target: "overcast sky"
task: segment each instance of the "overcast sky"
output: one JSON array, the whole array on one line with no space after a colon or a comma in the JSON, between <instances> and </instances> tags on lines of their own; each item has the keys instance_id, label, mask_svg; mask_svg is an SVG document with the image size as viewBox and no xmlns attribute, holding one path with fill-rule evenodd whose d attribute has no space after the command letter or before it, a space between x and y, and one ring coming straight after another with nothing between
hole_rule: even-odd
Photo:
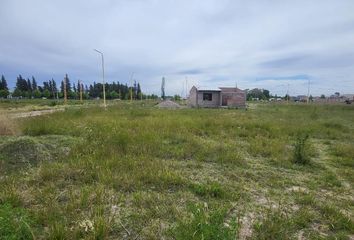
<instances>
[{"instance_id":1,"label":"overcast sky","mask_svg":"<svg viewBox=\"0 0 354 240\"><path fill-rule=\"evenodd\" d=\"M0 73L4 75L13 88L18 73L27 78L34 75L39 83L53 78L59 83L67 72L71 81L83 80L87 84L100 81L100 56L92 50L96 48L104 52L107 82L117 81L129 84L130 74L134 72L134 78L141 83L144 92L160 94L161 77L165 76L167 94L185 94L187 78L189 88L193 85L203 87L236 86L243 89L256 87L269 89L273 94L285 95L288 86L291 95L306 94L309 79L312 95L331 94L336 91L343 93L354 93L354 0L348 0L287 0L250 0L246 1L228 0L99 0L95 1L51 0L0 0Z\"/></svg>"}]
</instances>

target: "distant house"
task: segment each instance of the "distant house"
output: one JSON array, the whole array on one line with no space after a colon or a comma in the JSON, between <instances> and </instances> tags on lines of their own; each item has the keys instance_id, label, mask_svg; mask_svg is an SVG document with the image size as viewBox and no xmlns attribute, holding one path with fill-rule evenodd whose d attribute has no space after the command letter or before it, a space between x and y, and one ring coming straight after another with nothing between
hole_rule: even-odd
<instances>
[{"instance_id":1,"label":"distant house","mask_svg":"<svg viewBox=\"0 0 354 240\"><path fill-rule=\"evenodd\" d=\"M198 88L193 86L190 91L188 102L189 106L194 107L209 107L214 108L219 107L244 108L246 105L246 91L236 88L223 87L217 88Z\"/></svg>"},{"instance_id":2,"label":"distant house","mask_svg":"<svg viewBox=\"0 0 354 240\"><path fill-rule=\"evenodd\" d=\"M342 96L344 99L345 100L354 100L354 94L343 94Z\"/></svg>"},{"instance_id":3,"label":"distant house","mask_svg":"<svg viewBox=\"0 0 354 240\"><path fill-rule=\"evenodd\" d=\"M308 101L308 97L305 95L298 95L297 98L299 102L307 102Z\"/></svg>"}]
</instances>

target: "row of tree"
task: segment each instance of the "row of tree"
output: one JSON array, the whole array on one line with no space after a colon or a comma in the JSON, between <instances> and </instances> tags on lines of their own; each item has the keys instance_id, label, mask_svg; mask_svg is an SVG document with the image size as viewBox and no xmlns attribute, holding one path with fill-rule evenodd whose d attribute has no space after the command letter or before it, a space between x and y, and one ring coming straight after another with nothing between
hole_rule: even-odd
<instances>
[{"instance_id":1,"label":"row of tree","mask_svg":"<svg viewBox=\"0 0 354 240\"><path fill-rule=\"evenodd\" d=\"M44 81L42 85L38 85L36 80L34 77L25 79L20 74L16 80L16 86L12 94L9 90L5 77L2 75L0 83L0 98L6 98L10 93L13 97L30 98L64 98L64 90L66 88L67 98L72 99L79 99L81 90L84 99L95 98L103 98L103 84L94 82L93 84L85 85L79 80L75 83L72 84L67 74L60 84L60 89L57 88L57 84L55 80ZM134 81L133 86L128 87L128 85L117 82L105 83L106 99L130 99L157 98L156 94L147 96L143 94L141 88L140 83Z\"/></svg>"},{"instance_id":2,"label":"row of tree","mask_svg":"<svg viewBox=\"0 0 354 240\"><path fill-rule=\"evenodd\" d=\"M270 95L270 91L265 89L253 88L255 89L248 90L247 93L247 100L250 101L255 99L260 100L269 100L269 98L274 97Z\"/></svg>"}]
</instances>

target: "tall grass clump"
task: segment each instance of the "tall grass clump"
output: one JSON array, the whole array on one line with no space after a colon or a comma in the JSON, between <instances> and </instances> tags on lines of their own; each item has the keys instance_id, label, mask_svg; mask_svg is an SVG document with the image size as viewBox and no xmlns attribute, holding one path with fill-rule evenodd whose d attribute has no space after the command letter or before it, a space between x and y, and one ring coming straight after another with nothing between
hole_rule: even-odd
<instances>
[{"instance_id":1,"label":"tall grass clump","mask_svg":"<svg viewBox=\"0 0 354 240\"><path fill-rule=\"evenodd\" d=\"M296 141L294 145L293 162L297 164L299 164L306 165L310 163L310 155L309 151L308 142L309 135L307 134L303 135L298 135Z\"/></svg>"},{"instance_id":2,"label":"tall grass clump","mask_svg":"<svg viewBox=\"0 0 354 240\"><path fill-rule=\"evenodd\" d=\"M226 212L225 210L217 210L209 212L207 208L199 204L191 204L187 207L191 214L192 218L186 221L179 221L176 226L173 230L174 239L180 240L189 239L193 239L216 240L235 239L238 230L236 221L234 220L229 224L225 222Z\"/></svg>"},{"instance_id":3,"label":"tall grass clump","mask_svg":"<svg viewBox=\"0 0 354 240\"><path fill-rule=\"evenodd\" d=\"M0 136L3 135L17 135L20 133L19 129L15 123L14 120L12 120L5 115L5 113L1 113L0 111Z\"/></svg>"},{"instance_id":4,"label":"tall grass clump","mask_svg":"<svg viewBox=\"0 0 354 240\"><path fill-rule=\"evenodd\" d=\"M224 198L227 194L227 192L220 184L216 182L213 182L209 184L192 184L191 183L190 188L196 195L204 197L220 198Z\"/></svg>"}]
</instances>

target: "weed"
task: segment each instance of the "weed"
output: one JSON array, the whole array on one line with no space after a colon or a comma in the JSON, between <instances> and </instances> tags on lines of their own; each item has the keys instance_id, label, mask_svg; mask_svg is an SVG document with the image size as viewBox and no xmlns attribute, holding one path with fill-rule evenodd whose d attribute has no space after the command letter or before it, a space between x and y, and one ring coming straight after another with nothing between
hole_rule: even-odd
<instances>
[{"instance_id":1,"label":"weed","mask_svg":"<svg viewBox=\"0 0 354 240\"><path fill-rule=\"evenodd\" d=\"M222 185L216 182L211 182L213 183L205 184L192 184L190 185L190 189L196 194L203 197L223 198L227 195L227 190L226 192Z\"/></svg>"},{"instance_id":2,"label":"weed","mask_svg":"<svg viewBox=\"0 0 354 240\"><path fill-rule=\"evenodd\" d=\"M352 219L350 219L350 217L345 215L338 210L340 209L338 209L333 206L327 204L319 206L319 209L321 213L325 218L327 223L330 230L335 232L342 231L347 231L351 233L352 235L354 232L354 223Z\"/></svg>"},{"instance_id":3,"label":"weed","mask_svg":"<svg viewBox=\"0 0 354 240\"><path fill-rule=\"evenodd\" d=\"M309 155L307 143L309 136L310 135L306 134L302 136L300 135L297 137L296 142L294 146L293 161L294 163L301 164L305 165L310 163L310 157Z\"/></svg>"},{"instance_id":4,"label":"weed","mask_svg":"<svg viewBox=\"0 0 354 240\"><path fill-rule=\"evenodd\" d=\"M321 179L323 183L323 186L330 187L330 188L335 187L341 187L342 185L342 183L341 182L333 172L327 172L325 173L324 173Z\"/></svg>"},{"instance_id":5,"label":"weed","mask_svg":"<svg viewBox=\"0 0 354 240\"><path fill-rule=\"evenodd\" d=\"M235 220L234 220L229 224L225 222L226 212L225 210L218 210L210 211L200 204L191 204L187 207L191 214L191 217L185 221L178 221L176 226L172 232L175 239L197 239L214 240L221 239L225 240L230 239L234 239L237 234L238 227Z\"/></svg>"},{"instance_id":6,"label":"weed","mask_svg":"<svg viewBox=\"0 0 354 240\"><path fill-rule=\"evenodd\" d=\"M259 221L254 224L253 228L254 232L253 237L256 239L289 239L290 234L292 230L291 229L289 222L290 221L288 215L284 213L284 212L280 210L276 210L272 211L270 208L266 213L262 220Z\"/></svg>"}]
</instances>

